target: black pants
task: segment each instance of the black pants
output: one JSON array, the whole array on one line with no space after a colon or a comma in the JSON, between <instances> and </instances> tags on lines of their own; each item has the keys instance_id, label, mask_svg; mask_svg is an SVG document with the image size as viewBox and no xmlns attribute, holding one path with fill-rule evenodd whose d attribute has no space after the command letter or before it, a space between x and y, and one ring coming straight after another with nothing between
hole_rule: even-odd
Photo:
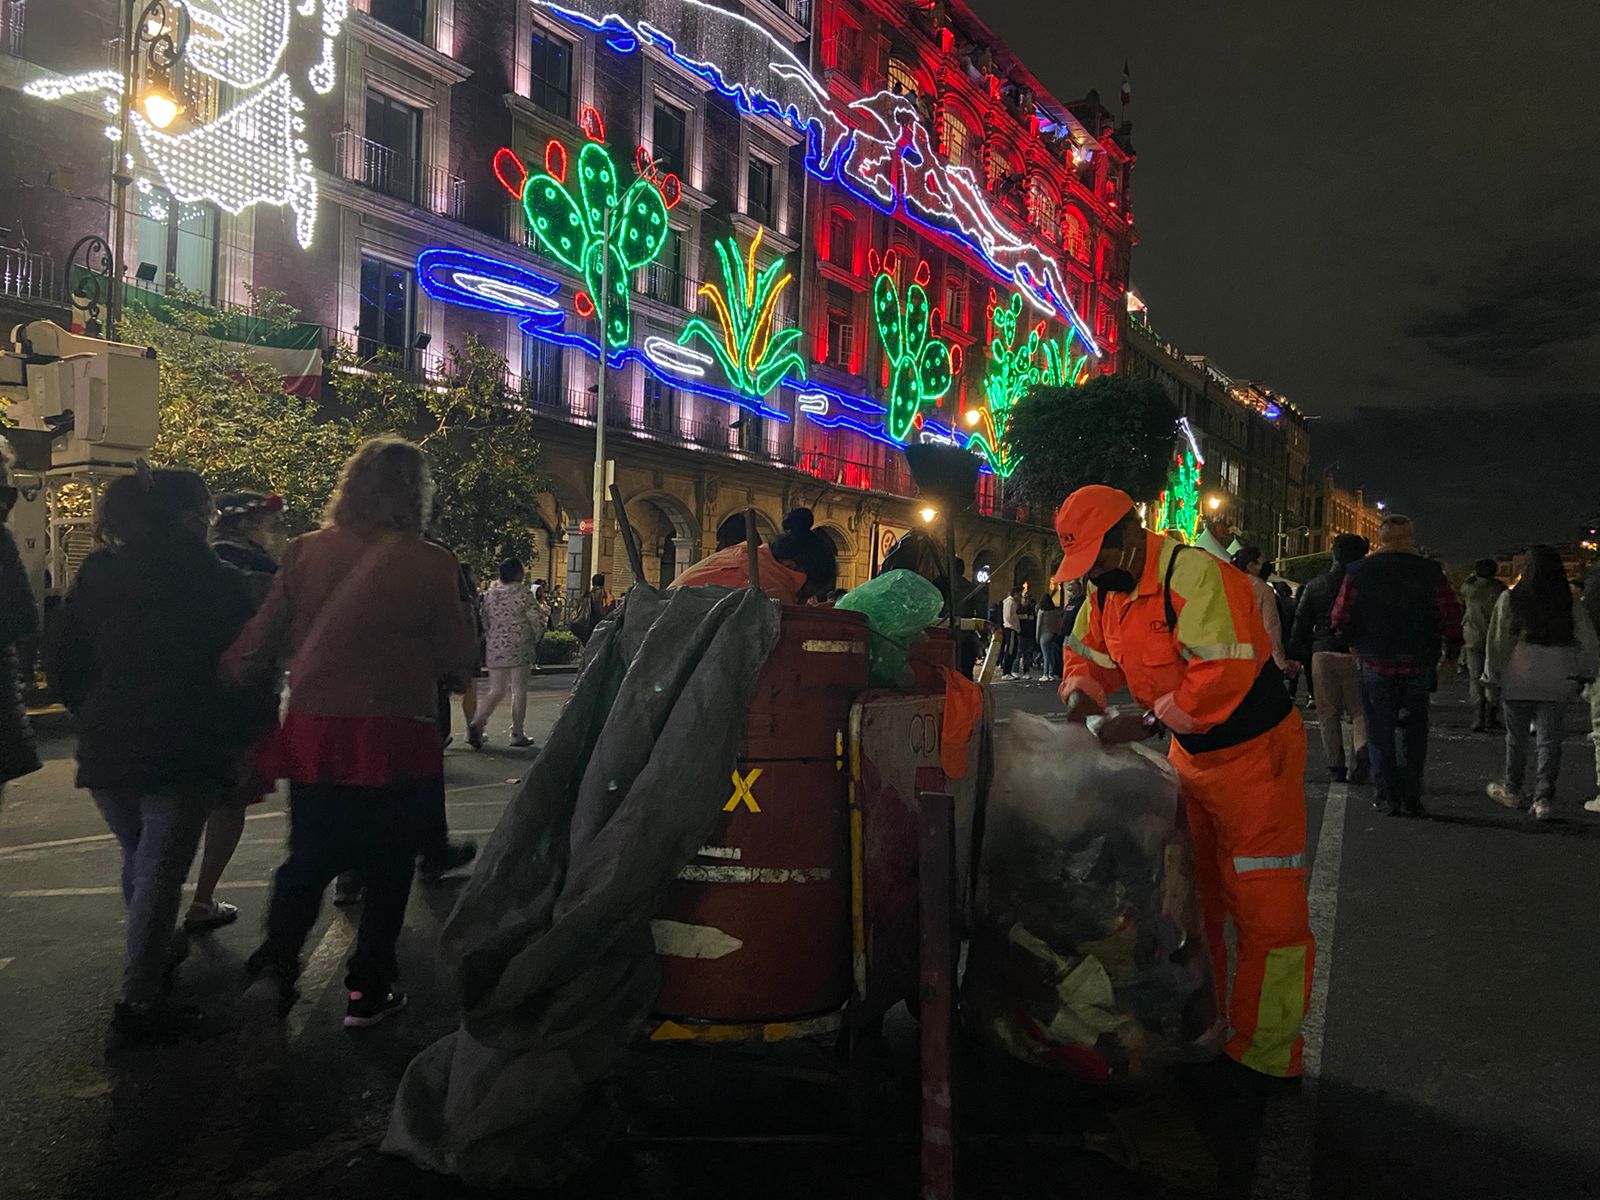
<instances>
[{"instance_id":1,"label":"black pants","mask_svg":"<svg viewBox=\"0 0 1600 1200\"><path fill-rule=\"evenodd\" d=\"M343 870L361 871L365 884L364 905L354 951L347 966L346 987L352 991L383 992L397 979L396 943L404 922L416 856L424 841L433 783L425 781L370 788L325 784L291 784L289 857L277 871L267 919L266 940L250 961L256 970L273 966L291 981L298 977L300 951L317 919L327 885Z\"/></svg>"}]
</instances>

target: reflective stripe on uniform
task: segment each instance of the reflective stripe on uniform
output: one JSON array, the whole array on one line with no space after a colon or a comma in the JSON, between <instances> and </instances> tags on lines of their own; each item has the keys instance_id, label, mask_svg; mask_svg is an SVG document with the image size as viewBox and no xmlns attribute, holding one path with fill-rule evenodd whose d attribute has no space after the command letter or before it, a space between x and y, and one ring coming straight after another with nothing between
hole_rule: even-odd
<instances>
[{"instance_id":1,"label":"reflective stripe on uniform","mask_svg":"<svg viewBox=\"0 0 1600 1200\"><path fill-rule=\"evenodd\" d=\"M1247 856L1235 856L1232 861L1236 874L1243 874L1255 871L1283 869L1303 869L1306 864L1306 854L1302 852L1294 855L1253 857Z\"/></svg>"},{"instance_id":2,"label":"reflective stripe on uniform","mask_svg":"<svg viewBox=\"0 0 1600 1200\"><path fill-rule=\"evenodd\" d=\"M1117 666L1116 662L1108 655L1089 646L1076 637L1068 636L1065 643L1072 652L1100 667L1109 670L1115 670Z\"/></svg>"},{"instance_id":3,"label":"reflective stripe on uniform","mask_svg":"<svg viewBox=\"0 0 1600 1200\"><path fill-rule=\"evenodd\" d=\"M1207 661L1228 660L1254 660L1255 652L1253 645L1237 643L1194 646L1181 646L1181 652L1186 659Z\"/></svg>"}]
</instances>

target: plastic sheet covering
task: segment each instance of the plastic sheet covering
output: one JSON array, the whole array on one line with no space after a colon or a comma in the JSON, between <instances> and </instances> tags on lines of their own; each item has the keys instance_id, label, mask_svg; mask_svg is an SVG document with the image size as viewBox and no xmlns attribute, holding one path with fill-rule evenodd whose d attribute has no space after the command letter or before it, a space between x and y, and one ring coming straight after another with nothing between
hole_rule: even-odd
<instances>
[{"instance_id":1,"label":"plastic sheet covering","mask_svg":"<svg viewBox=\"0 0 1600 1200\"><path fill-rule=\"evenodd\" d=\"M868 619L872 635L869 647L869 673L872 686L883 688L905 688L914 682L909 660L910 650L926 637L925 628L938 617L943 608L944 598L937 587L913 571L900 569L884 573L846 593L837 603L836 607L864 614Z\"/></svg>"},{"instance_id":2,"label":"plastic sheet covering","mask_svg":"<svg viewBox=\"0 0 1600 1200\"><path fill-rule=\"evenodd\" d=\"M1082 725L1017 714L997 733L995 778L988 802L969 963L964 982L964 1010L985 1037L1020 1059L1101 1082L1138 1075L1153 1064L1209 1058L1219 1050L1222 1038L1194 880L1193 851L1181 826L1177 776L1165 760L1141 747L1106 748Z\"/></svg>"},{"instance_id":3,"label":"plastic sheet covering","mask_svg":"<svg viewBox=\"0 0 1600 1200\"><path fill-rule=\"evenodd\" d=\"M462 1027L419 1054L408 1068L396 1098L384 1149L482 1187L551 1187L586 1164L600 1148L584 1109L593 1084L615 1069L655 1003L660 975L651 928L671 881L705 841L721 814L756 679L779 634L780 607L763 595L721 587L683 587L664 593L637 585L592 640L575 687L545 746L509 803L442 935L442 950L461 991Z\"/></svg>"}]
</instances>

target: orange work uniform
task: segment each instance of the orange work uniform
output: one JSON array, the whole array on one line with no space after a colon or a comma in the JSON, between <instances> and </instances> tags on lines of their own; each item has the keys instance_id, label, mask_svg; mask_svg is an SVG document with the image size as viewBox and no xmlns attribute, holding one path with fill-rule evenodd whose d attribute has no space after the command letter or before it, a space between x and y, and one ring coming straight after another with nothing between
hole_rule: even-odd
<instances>
[{"instance_id":1,"label":"orange work uniform","mask_svg":"<svg viewBox=\"0 0 1600 1200\"><path fill-rule=\"evenodd\" d=\"M1226 1053L1247 1067L1271 1076L1292 1076L1301 1073L1302 1027L1309 1004L1315 946L1309 926L1306 888L1305 735L1272 657L1272 645L1246 575L1206 554L1146 530L1146 563L1133 593L1091 591L1065 644L1062 696L1081 690L1102 704L1123 684L1175 734L1169 757L1177 772L1197 853L1197 881L1219 999L1233 1026ZM1224 918L1235 921L1238 963L1229 1006Z\"/></svg>"},{"instance_id":2,"label":"orange work uniform","mask_svg":"<svg viewBox=\"0 0 1600 1200\"><path fill-rule=\"evenodd\" d=\"M749 586L747 545L741 543L720 550L683 570L672 582L671 587L707 585L720 585L738 588ZM798 594L808 581L805 573L788 568L776 560L768 546L762 544L757 551L758 571L762 592L787 605L799 604Z\"/></svg>"}]
</instances>

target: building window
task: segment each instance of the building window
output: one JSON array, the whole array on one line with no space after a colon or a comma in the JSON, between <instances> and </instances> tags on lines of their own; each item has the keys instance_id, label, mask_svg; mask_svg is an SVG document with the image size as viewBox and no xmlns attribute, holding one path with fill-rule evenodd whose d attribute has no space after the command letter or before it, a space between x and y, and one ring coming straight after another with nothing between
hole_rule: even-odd
<instances>
[{"instance_id":1,"label":"building window","mask_svg":"<svg viewBox=\"0 0 1600 1200\"><path fill-rule=\"evenodd\" d=\"M964 121L955 115L947 114L944 120L944 127L948 162L951 166L964 167L977 173L977 165L975 159L976 146Z\"/></svg>"},{"instance_id":2,"label":"building window","mask_svg":"<svg viewBox=\"0 0 1600 1200\"><path fill-rule=\"evenodd\" d=\"M1068 209L1062 227L1062 239L1064 247L1072 257L1083 262L1088 262L1090 257L1089 233L1086 219L1076 209Z\"/></svg>"},{"instance_id":3,"label":"building window","mask_svg":"<svg viewBox=\"0 0 1600 1200\"><path fill-rule=\"evenodd\" d=\"M546 407L559 407L563 401L564 375L564 360L562 346L532 337L524 337L522 344L522 394L528 403Z\"/></svg>"},{"instance_id":4,"label":"building window","mask_svg":"<svg viewBox=\"0 0 1600 1200\"><path fill-rule=\"evenodd\" d=\"M824 64L836 69L847 78L853 81L859 81L861 56L860 49L862 35L860 28L840 18L833 33L824 45Z\"/></svg>"},{"instance_id":5,"label":"building window","mask_svg":"<svg viewBox=\"0 0 1600 1200\"><path fill-rule=\"evenodd\" d=\"M1057 202L1047 183L1036 175L1031 184L1031 197L1032 219L1035 226L1050 235L1054 235L1057 231L1058 215Z\"/></svg>"},{"instance_id":6,"label":"building window","mask_svg":"<svg viewBox=\"0 0 1600 1200\"><path fill-rule=\"evenodd\" d=\"M846 270L854 270L855 230L856 222L850 214L840 209L832 209L829 216L829 227L827 261L831 264Z\"/></svg>"},{"instance_id":7,"label":"building window","mask_svg":"<svg viewBox=\"0 0 1600 1200\"><path fill-rule=\"evenodd\" d=\"M772 164L752 154L748 161L746 214L766 226L775 228L775 219L773 199L773 184L774 168Z\"/></svg>"},{"instance_id":8,"label":"building window","mask_svg":"<svg viewBox=\"0 0 1600 1200\"><path fill-rule=\"evenodd\" d=\"M386 349L400 352L408 358L415 339L415 289L412 269L382 260L362 256L358 324L358 352L365 357Z\"/></svg>"},{"instance_id":9,"label":"building window","mask_svg":"<svg viewBox=\"0 0 1600 1200\"><path fill-rule=\"evenodd\" d=\"M683 246L680 232L674 228L669 228L661 252L655 261L644 267L643 290L651 299L681 307L683 303Z\"/></svg>"},{"instance_id":10,"label":"building window","mask_svg":"<svg viewBox=\"0 0 1600 1200\"><path fill-rule=\"evenodd\" d=\"M358 178L374 189L415 204L419 193L423 113L374 89L367 92L364 158Z\"/></svg>"},{"instance_id":11,"label":"building window","mask_svg":"<svg viewBox=\"0 0 1600 1200\"><path fill-rule=\"evenodd\" d=\"M830 285L828 291L826 323L826 363L847 370L851 370L854 347L854 329L852 297L848 291L836 285Z\"/></svg>"},{"instance_id":12,"label":"building window","mask_svg":"<svg viewBox=\"0 0 1600 1200\"><path fill-rule=\"evenodd\" d=\"M536 28L533 33L531 44L531 75L530 98L535 105L562 118L570 118L571 108L573 47L571 43Z\"/></svg>"},{"instance_id":13,"label":"building window","mask_svg":"<svg viewBox=\"0 0 1600 1200\"><path fill-rule=\"evenodd\" d=\"M909 66L899 58L892 57L888 60L887 75L887 87L894 93L905 96L916 96L921 92Z\"/></svg>"},{"instance_id":14,"label":"building window","mask_svg":"<svg viewBox=\"0 0 1600 1200\"><path fill-rule=\"evenodd\" d=\"M946 277L944 295L944 306L943 321L946 326L964 331L967 329L967 288L965 280L961 275L953 274Z\"/></svg>"},{"instance_id":15,"label":"building window","mask_svg":"<svg viewBox=\"0 0 1600 1200\"><path fill-rule=\"evenodd\" d=\"M375 20L415 40L422 40L426 0L371 0L369 12Z\"/></svg>"},{"instance_id":16,"label":"building window","mask_svg":"<svg viewBox=\"0 0 1600 1200\"><path fill-rule=\"evenodd\" d=\"M766 450L764 417L747 410L739 413L731 428L735 429L737 437L736 447L744 453L755 454L764 454Z\"/></svg>"},{"instance_id":17,"label":"building window","mask_svg":"<svg viewBox=\"0 0 1600 1200\"><path fill-rule=\"evenodd\" d=\"M218 217L215 209L205 204L177 202L162 189L139 193L130 260L139 265L149 264L155 268L155 277L149 282L158 290L174 285L199 293L209 300L215 295Z\"/></svg>"},{"instance_id":18,"label":"building window","mask_svg":"<svg viewBox=\"0 0 1600 1200\"><path fill-rule=\"evenodd\" d=\"M686 136L687 114L681 109L658 100L655 104L653 113L652 134L653 157L655 165L662 174L676 173L682 176L686 171Z\"/></svg>"},{"instance_id":19,"label":"building window","mask_svg":"<svg viewBox=\"0 0 1600 1200\"><path fill-rule=\"evenodd\" d=\"M653 374L646 371L644 381L643 404L641 415L641 424L644 429L655 432L671 432L675 430L675 389L668 386Z\"/></svg>"}]
</instances>

